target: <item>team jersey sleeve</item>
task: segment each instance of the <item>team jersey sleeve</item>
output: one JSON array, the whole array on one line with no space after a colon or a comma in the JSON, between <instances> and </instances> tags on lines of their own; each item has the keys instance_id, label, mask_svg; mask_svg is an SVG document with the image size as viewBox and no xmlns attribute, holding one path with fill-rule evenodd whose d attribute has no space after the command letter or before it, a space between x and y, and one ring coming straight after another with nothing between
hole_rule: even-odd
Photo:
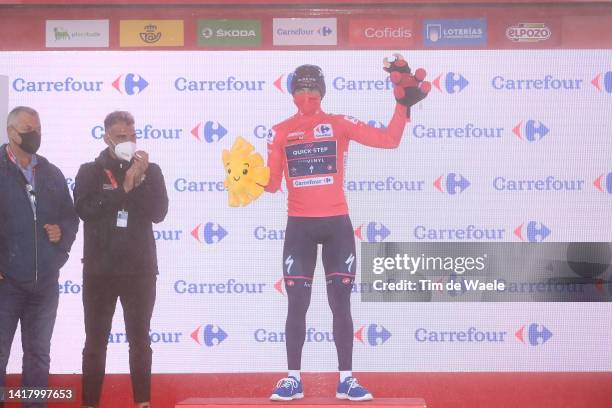
<instances>
[{"instance_id":1,"label":"team jersey sleeve","mask_svg":"<svg viewBox=\"0 0 612 408\"><path fill-rule=\"evenodd\" d=\"M283 153L282 138L280 132L277 132L275 128L272 128L268 136L268 142L267 153L268 151L267 165L270 169L270 178L268 184L263 188L268 192L273 193L279 190L281 185L284 165L285 158Z\"/></svg>"},{"instance_id":2,"label":"team jersey sleeve","mask_svg":"<svg viewBox=\"0 0 612 408\"><path fill-rule=\"evenodd\" d=\"M373 147L392 149L399 146L406 124L408 121L406 114L406 107L400 104L396 104L394 113L387 127L382 129L370 127L365 123L350 117L344 117L343 119L348 139L353 140L361 144Z\"/></svg>"}]
</instances>

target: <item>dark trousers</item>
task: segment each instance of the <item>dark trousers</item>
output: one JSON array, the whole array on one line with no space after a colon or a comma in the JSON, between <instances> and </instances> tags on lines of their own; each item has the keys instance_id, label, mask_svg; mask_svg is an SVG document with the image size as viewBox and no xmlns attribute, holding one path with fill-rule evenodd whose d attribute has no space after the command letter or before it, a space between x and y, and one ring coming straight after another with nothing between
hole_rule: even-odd
<instances>
[{"instance_id":1,"label":"dark trousers","mask_svg":"<svg viewBox=\"0 0 612 408\"><path fill-rule=\"evenodd\" d=\"M83 352L82 375L82 393L83 405L98 406L105 372L107 346L117 299L120 299L124 313L125 328L129 345L129 362L134 402L150 401L152 353L149 334L151 318L156 296L156 275L133 275L111 276L85 275L83 282L83 298L86 339Z\"/></svg>"},{"instance_id":2,"label":"dark trousers","mask_svg":"<svg viewBox=\"0 0 612 408\"><path fill-rule=\"evenodd\" d=\"M59 298L59 288L56 280L26 284L19 284L7 278L0 280L0 388L5 385L6 368L8 363L10 350L19 320L21 325L21 336L23 353L22 382L22 387L47 387L50 363L50 344L56 317ZM45 407L45 404L34 404L30 403L23 406Z\"/></svg>"}]
</instances>

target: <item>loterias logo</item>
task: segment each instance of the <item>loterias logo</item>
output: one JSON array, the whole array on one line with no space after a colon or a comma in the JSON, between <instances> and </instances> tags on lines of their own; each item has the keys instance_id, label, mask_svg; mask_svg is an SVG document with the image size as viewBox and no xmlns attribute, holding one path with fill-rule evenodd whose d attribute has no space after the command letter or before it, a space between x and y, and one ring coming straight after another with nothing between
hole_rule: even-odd
<instances>
[{"instance_id":1,"label":"loterias logo","mask_svg":"<svg viewBox=\"0 0 612 408\"><path fill-rule=\"evenodd\" d=\"M141 93L149 84L146 79L138 74L130 73L120 75L112 82L112 86L120 93L132 96Z\"/></svg>"},{"instance_id":2,"label":"loterias logo","mask_svg":"<svg viewBox=\"0 0 612 408\"><path fill-rule=\"evenodd\" d=\"M333 46L337 45L337 22L336 18L273 18L273 46L280 46L319 45L326 45Z\"/></svg>"},{"instance_id":3,"label":"loterias logo","mask_svg":"<svg viewBox=\"0 0 612 408\"><path fill-rule=\"evenodd\" d=\"M550 236L552 232L547 226L540 222L534 221L529 221L524 223L523 223L514 229L514 235L522 241L527 242L541 242L545 240Z\"/></svg>"},{"instance_id":4,"label":"loterias logo","mask_svg":"<svg viewBox=\"0 0 612 408\"><path fill-rule=\"evenodd\" d=\"M220 327L216 325L210 324L203 325L205 326L200 325L190 335L193 340L199 345L203 345L209 347L219 346L222 342L228 338L228 334Z\"/></svg>"},{"instance_id":5,"label":"loterias logo","mask_svg":"<svg viewBox=\"0 0 612 408\"><path fill-rule=\"evenodd\" d=\"M600 92L604 91L608 93L612 93L612 70L604 73L599 73L592 79L591 84Z\"/></svg>"},{"instance_id":6,"label":"loterias logo","mask_svg":"<svg viewBox=\"0 0 612 408\"><path fill-rule=\"evenodd\" d=\"M544 23L519 23L506 28L506 38L514 42L526 42L530 43L548 40L551 36L551 29Z\"/></svg>"},{"instance_id":7,"label":"loterias logo","mask_svg":"<svg viewBox=\"0 0 612 408\"><path fill-rule=\"evenodd\" d=\"M261 22L258 20L198 20L198 45L202 47L214 47L239 46L259 47L261 44Z\"/></svg>"},{"instance_id":8,"label":"loterias logo","mask_svg":"<svg viewBox=\"0 0 612 408\"><path fill-rule=\"evenodd\" d=\"M597 189L598 190L605 193L612 194L612 172L608 172L610 173L600 175L599 177L594 180L593 184Z\"/></svg>"},{"instance_id":9,"label":"loterias logo","mask_svg":"<svg viewBox=\"0 0 612 408\"><path fill-rule=\"evenodd\" d=\"M439 176L433 183L434 187L439 191L451 195L459 194L466 190L470 186L470 182L465 177L458 173L448 173L448 174Z\"/></svg>"},{"instance_id":10,"label":"loterias logo","mask_svg":"<svg viewBox=\"0 0 612 408\"><path fill-rule=\"evenodd\" d=\"M391 232L384 224L376 222L370 222L367 224L363 224L356 228L354 232L355 234L360 240L368 242L381 242L385 240L391 233Z\"/></svg>"},{"instance_id":11,"label":"loterias logo","mask_svg":"<svg viewBox=\"0 0 612 408\"><path fill-rule=\"evenodd\" d=\"M453 20L424 20L423 44L427 47L464 46L485 46L487 42L487 23L485 19L478 19L474 20L464 19L457 19Z\"/></svg>"},{"instance_id":12,"label":"loterias logo","mask_svg":"<svg viewBox=\"0 0 612 408\"><path fill-rule=\"evenodd\" d=\"M191 133L194 137L194 138L200 142L202 142L202 139L208 143L218 142L229 132L223 125L218 122L212 121L206 121L205 123L199 122L193 129L192 127Z\"/></svg>"},{"instance_id":13,"label":"loterias logo","mask_svg":"<svg viewBox=\"0 0 612 408\"><path fill-rule=\"evenodd\" d=\"M464 90L469 84L469 82L464 76L459 73L449 72L438 75L432 82L432 83L437 90L443 93L450 94L457 94Z\"/></svg>"},{"instance_id":14,"label":"loterias logo","mask_svg":"<svg viewBox=\"0 0 612 408\"><path fill-rule=\"evenodd\" d=\"M521 342L526 345L531 346L539 346L545 344L553 335L551 331L543 325L536 323L532 323L528 325L524 325L519 329L515 333L515 337Z\"/></svg>"},{"instance_id":15,"label":"loterias logo","mask_svg":"<svg viewBox=\"0 0 612 408\"><path fill-rule=\"evenodd\" d=\"M384 326L375 324L370 324L361 326L355 333L355 338L361 342L362 344L366 344L373 347L382 345L386 343L390 338L391 334Z\"/></svg>"},{"instance_id":16,"label":"loterias logo","mask_svg":"<svg viewBox=\"0 0 612 408\"><path fill-rule=\"evenodd\" d=\"M207 244L209 245L218 243L226 237L229 233L220 225L212 222L208 222L205 224L198 224L191 232L192 237L200 243Z\"/></svg>"},{"instance_id":17,"label":"loterias logo","mask_svg":"<svg viewBox=\"0 0 612 408\"><path fill-rule=\"evenodd\" d=\"M546 125L539 121L531 119L519 122L513 129L513 132L519 139L531 142L539 141L540 140L549 133L550 129Z\"/></svg>"},{"instance_id":18,"label":"loterias logo","mask_svg":"<svg viewBox=\"0 0 612 408\"><path fill-rule=\"evenodd\" d=\"M414 21L411 19L355 19L349 21L349 44L361 46L392 47L405 47L414 45Z\"/></svg>"}]
</instances>

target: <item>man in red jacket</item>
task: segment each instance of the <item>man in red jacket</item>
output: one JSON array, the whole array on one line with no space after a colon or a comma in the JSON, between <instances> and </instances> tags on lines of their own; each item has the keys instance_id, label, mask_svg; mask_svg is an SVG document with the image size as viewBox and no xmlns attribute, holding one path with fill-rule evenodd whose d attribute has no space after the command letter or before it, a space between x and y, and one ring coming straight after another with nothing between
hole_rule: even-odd
<instances>
[{"instance_id":1,"label":"man in red jacket","mask_svg":"<svg viewBox=\"0 0 612 408\"><path fill-rule=\"evenodd\" d=\"M328 300L333 316L333 336L337 351L340 376L336 398L361 401L373 399L372 394L359 384L352 374L353 324L350 309L350 298L356 271L356 256L354 236L344 192L344 169L347 159L349 142L353 140L368 146L391 149L398 147L409 116L409 107L425 97L430 88L429 83L422 82L425 72L419 69L413 77L404 61L399 59L390 66L391 78L396 85L395 94L397 101L392 119L385 129L373 128L349 116L327 114L321 110L321 101L326 91L323 73L319 67L312 65L299 66L292 75L291 88L298 113L272 128L268 148L268 165L270 169L270 180L265 190L272 193L278 191L284 174L288 191L288 215L283 254L283 272L288 301L288 313L286 323L286 344L289 375L279 381L270 398L274 400L289 400L303 398L303 389L300 377L301 356L306 330L305 319L310 300L312 283L317 255L317 245L322 243L322 260L324 266Z\"/></svg>"}]
</instances>

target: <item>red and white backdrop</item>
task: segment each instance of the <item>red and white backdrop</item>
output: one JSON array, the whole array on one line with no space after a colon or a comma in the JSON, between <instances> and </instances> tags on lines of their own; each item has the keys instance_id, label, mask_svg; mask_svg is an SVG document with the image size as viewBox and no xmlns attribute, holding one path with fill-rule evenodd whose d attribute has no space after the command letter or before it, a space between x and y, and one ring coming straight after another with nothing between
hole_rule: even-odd
<instances>
[{"instance_id":1,"label":"red and white backdrop","mask_svg":"<svg viewBox=\"0 0 612 408\"><path fill-rule=\"evenodd\" d=\"M160 269L151 335L156 373L282 371L285 367L284 323L287 297L279 280L286 214L286 193L266 194L247 208L228 208L220 153L242 135L265 155L267 130L296 111L286 87L288 73L304 62L322 66L328 89L322 105L327 112L347 114L377 126L386 124L393 110L393 93L381 67L383 58L400 51L414 67L425 66L434 85L431 95L414 109L398 150L378 150L351 144L345 186L357 241L501 241L612 241L612 174L610 134L612 127L612 38L604 24L606 8L591 13L543 11L526 7L512 14L492 8L462 8L456 18L450 8L417 13L414 9L384 10L372 22L372 15L323 15L325 21L277 20L268 11L257 32L260 43L215 49L201 45L203 19L232 19L227 15L166 9L167 19L182 20L182 46L121 48L120 19L153 19L159 32L164 17L139 9L84 10L62 17L63 9L26 11L31 36L11 42L3 35L0 74L8 76L8 106L30 105L41 113L43 136L42 153L61 168L71 189L80 164L93 159L103 147L103 118L116 108L134 113L139 144L162 169L171 201L167 219L155 227ZM355 368L361 371L610 371L611 324L609 303L360 303L358 284L352 297L355 326ZM60 277L60 304L52 345L52 373L79 373L84 339L81 278L82 232ZM337 368L321 264L317 265L302 368L309 371L331 371ZM107 373L128 373L126 334L119 304L109 339ZM278 45L279 25L293 23L297 38L312 28L320 37L282 41L320 41L314 46ZM8 372L21 372L20 338L16 335ZM45 20L103 20L107 23L63 22L59 35ZM442 34L456 37L449 43L436 43ZM7 8L3 18L6 23L18 10ZM57 44L63 41L86 41L65 47ZM291 17L291 10L280 10L279 18ZM586 34L575 27L592 27Z\"/></svg>"}]
</instances>

